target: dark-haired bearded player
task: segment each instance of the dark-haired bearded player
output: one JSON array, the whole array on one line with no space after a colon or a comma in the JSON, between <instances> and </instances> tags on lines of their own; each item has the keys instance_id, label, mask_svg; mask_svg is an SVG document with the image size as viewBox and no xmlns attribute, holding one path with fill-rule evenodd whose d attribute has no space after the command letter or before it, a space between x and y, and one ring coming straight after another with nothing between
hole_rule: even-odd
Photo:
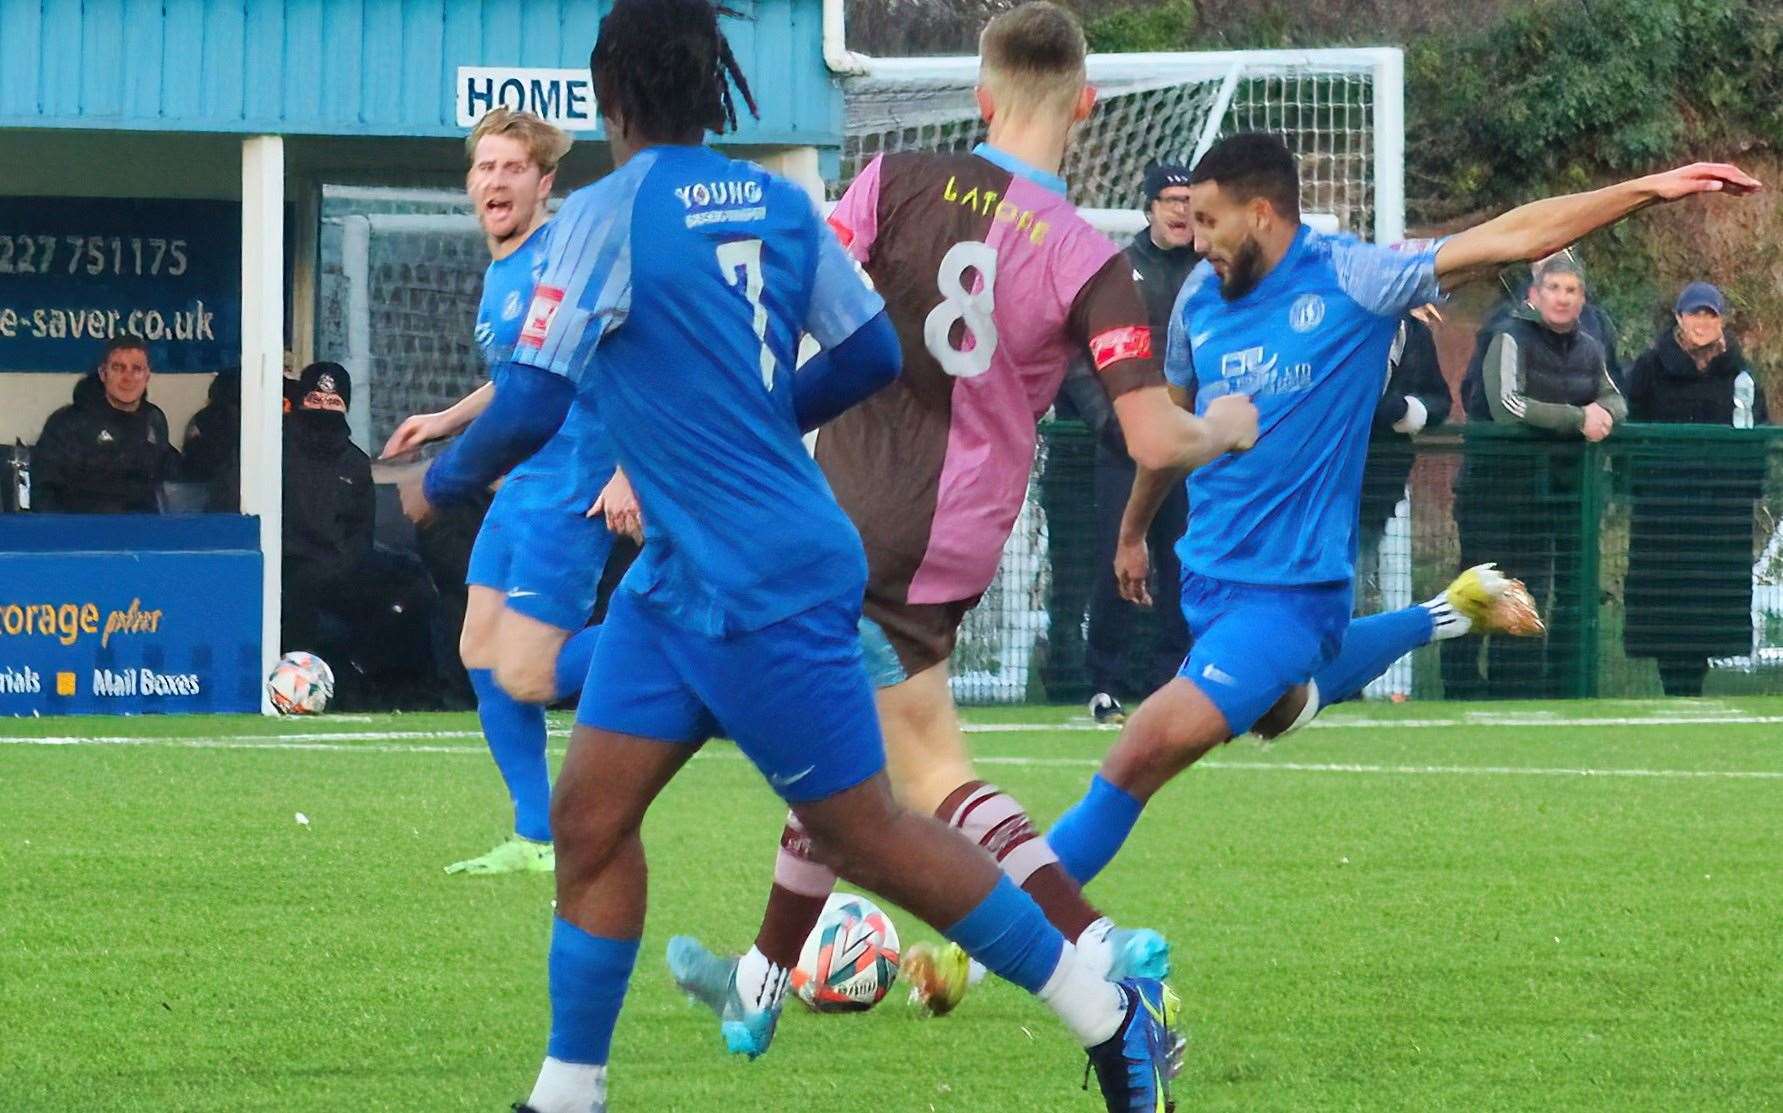
<instances>
[{"instance_id":1,"label":"dark-haired bearded player","mask_svg":"<svg viewBox=\"0 0 1783 1113\"><path fill-rule=\"evenodd\" d=\"M1389 351L1403 313L1505 263L1537 259L1650 205L1713 192L1748 193L1760 184L1732 165L1701 163L1588 192L1536 201L1438 242L1387 246L1313 232L1300 222L1297 162L1278 137L1253 133L1230 136L1212 147L1190 175L1196 250L1204 259L1179 291L1164 369L1173 385L1194 390L1200 407L1239 391L1256 399L1262 426L1253 452L1218 461L1188 478L1197 524L1180 543L1183 609L1195 643L1178 676L1147 699L1127 723L1085 797L1047 834L1071 875L1086 884L1113 858L1148 800L1177 774L1230 737L1253 730L1270 737L1309 721L1321 707L1352 697L1403 653L1437 638L1516 628L1536 617L1522 586L1484 566L1468 570L1430 603L1350 621L1361 478L1372 418L1383 389ZM1122 527L1124 555L1116 563L1125 591L1138 592L1145 581L1144 531L1176 476L1141 467Z\"/></svg>"}]
</instances>

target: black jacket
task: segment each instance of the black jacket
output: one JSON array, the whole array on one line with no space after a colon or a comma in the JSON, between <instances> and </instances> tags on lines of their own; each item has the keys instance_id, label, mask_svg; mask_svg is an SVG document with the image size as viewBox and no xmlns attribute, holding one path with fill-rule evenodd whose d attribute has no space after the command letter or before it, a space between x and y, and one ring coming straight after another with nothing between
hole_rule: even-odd
<instances>
[{"instance_id":1,"label":"black jacket","mask_svg":"<svg viewBox=\"0 0 1783 1113\"><path fill-rule=\"evenodd\" d=\"M232 513L239 507L240 376L238 371L223 371L214 378L209 391L208 403L194 415L186 427L181 477L189 482L204 483L210 488L209 510Z\"/></svg>"},{"instance_id":2,"label":"black jacket","mask_svg":"<svg viewBox=\"0 0 1783 1113\"><path fill-rule=\"evenodd\" d=\"M326 589L322 586L353 571L371 552L374 537L375 499L369 456L352 444L344 416L334 412L299 410L284 417L283 486L283 571L285 590Z\"/></svg>"},{"instance_id":3,"label":"black jacket","mask_svg":"<svg viewBox=\"0 0 1783 1113\"><path fill-rule=\"evenodd\" d=\"M1407 416L1410 398L1416 398L1426 410L1426 417L1422 429L1434 428L1447 420L1452 404L1447 383L1442 374L1434 339L1428 325L1408 313L1401 320L1400 333L1394 344L1388 383L1374 417L1373 438L1402 440L1410 435L1393 428Z\"/></svg>"},{"instance_id":4,"label":"black jacket","mask_svg":"<svg viewBox=\"0 0 1783 1113\"><path fill-rule=\"evenodd\" d=\"M1528 302L1506 299L1499 302L1488 315L1478 334L1461 387L1461 400L1467 420L1490 421L1492 417L1483 386L1483 369L1484 357L1492 339L1509 325L1515 315L1529 313ZM1626 389L1625 373L1618 354L1619 336L1613 320L1597 303L1588 301L1581 312L1579 327L1595 339L1604 350L1605 366L1612 382L1620 392Z\"/></svg>"},{"instance_id":5,"label":"black jacket","mask_svg":"<svg viewBox=\"0 0 1783 1113\"><path fill-rule=\"evenodd\" d=\"M1700 371L1678 342L1675 331L1668 329L1655 339L1653 345L1636 360L1630 372L1629 391L1630 420L1640 422L1685 423L1748 427L1769 423L1765 396L1734 338L1728 335L1726 349Z\"/></svg>"},{"instance_id":6,"label":"black jacket","mask_svg":"<svg viewBox=\"0 0 1783 1113\"><path fill-rule=\"evenodd\" d=\"M1751 601L1754 503L1762 496L1767 468L1765 443L1755 440L1637 446L1627 452L1631 503L1623 642L1628 655L1696 659L1748 654L1752 647ZM1631 417L1636 421L1752 427L1769 421L1764 395L1734 341L1700 372L1669 329L1634 364L1630 373Z\"/></svg>"},{"instance_id":7,"label":"black jacket","mask_svg":"<svg viewBox=\"0 0 1783 1113\"><path fill-rule=\"evenodd\" d=\"M1165 250L1153 243L1149 227L1139 231L1123 251L1132 266L1136 286L1146 305L1154 356L1162 361L1175 300L1183 283L1200 259L1191 248ZM1087 359L1074 360L1068 370L1055 406L1059 418L1080 420L1090 427L1102 452L1126 457L1126 447L1111 402Z\"/></svg>"},{"instance_id":8,"label":"black jacket","mask_svg":"<svg viewBox=\"0 0 1783 1113\"><path fill-rule=\"evenodd\" d=\"M98 376L89 374L74 385L71 404L56 411L46 421L32 455L32 477L36 508L43 511L77 513L157 513L159 483L175 477L180 457L170 444L165 414L145 397L138 409L130 414L116 409L108 401Z\"/></svg>"},{"instance_id":9,"label":"black jacket","mask_svg":"<svg viewBox=\"0 0 1783 1113\"><path fill-rule=\"evenodd\" d=\"M1563 434L1576 433L1582 428L1584 407L1594 403L1602 406L1618 424L1628 417L1627 403L1608 375L1603 347L1583 326L1561 333L1546 326L1535 311L1524 306L1491 338L1483 364L1482 390L1492 420L1525 425Z\"/></svg>"}]
</instances>

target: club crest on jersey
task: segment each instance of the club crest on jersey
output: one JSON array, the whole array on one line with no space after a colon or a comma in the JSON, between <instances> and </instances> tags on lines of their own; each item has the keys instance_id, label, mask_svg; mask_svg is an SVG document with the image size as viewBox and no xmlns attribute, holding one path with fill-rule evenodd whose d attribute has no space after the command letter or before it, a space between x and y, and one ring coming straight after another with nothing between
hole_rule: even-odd
<instances>
[{"instance_id":1,"label":"club crest on jersey","mask_svg":"<svg viewBox=\"0 0 1783 1113\"><path fill-rule=\"evenodd\" d=\"M521 344L534 347L543 347L551 325L564 297L564 290L539 284L535 289L533 300L525 321L520 337Z\"/></svg>"},{"instance_id":2,"label":"club crest on jersey","mask_svg":"<svg viewBox=\"0 0 1783 1113\"><path fill-rule=\"evenodd\" d=\"M1319 294L1303 294L1294 301L1289 311L1290 325L1295 332L1306 333L1316 329L1323 321L1326 310L1324 299Z\"/></svg>"}]
</instances>

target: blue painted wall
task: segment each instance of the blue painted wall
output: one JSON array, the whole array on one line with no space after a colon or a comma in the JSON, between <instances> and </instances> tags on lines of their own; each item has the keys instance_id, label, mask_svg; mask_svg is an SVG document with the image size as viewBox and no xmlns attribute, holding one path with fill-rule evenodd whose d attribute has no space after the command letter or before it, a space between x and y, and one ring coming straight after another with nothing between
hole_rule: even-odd
<instances>
[{"instance_id":1,"label":"blue painted wall","mask_svg":"<svg viewBox=\"0 0 1783 1113\"><path fill-rule=\"evenodd\" d=\"M453 79L459 66L585 67L597 24L608 5L598 0L0 0L0 126L374 136L456 136ZM834 147L841 143L842 96L821 61L821 0L742 0L749 20L728 22L726 30L761 103L761 120L748 122L732 142Z\"/></svg>"}]
</instances>

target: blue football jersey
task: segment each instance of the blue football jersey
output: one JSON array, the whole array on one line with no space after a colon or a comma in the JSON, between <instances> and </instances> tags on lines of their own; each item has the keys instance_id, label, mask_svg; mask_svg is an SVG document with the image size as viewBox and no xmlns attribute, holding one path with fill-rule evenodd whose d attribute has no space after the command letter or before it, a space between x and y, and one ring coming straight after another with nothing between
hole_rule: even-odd
<instances>
[{"instance_id":1,"label":"blue football jersey","mask_svg":"<svg viewBox=\"0 0 1783 1113\"><path fill-rule=\"evenodd\" d=\"M515 509L568 509L586 511L614 470L613 454L592 399L579 393L568 419L548 443L509 472L503 489ZM504 258L493 260L486 271L474 337L489 367L497 374L496 389L502 387L497 369L513 356L536 283L544 270L551 226L549 222L534 231L519 248Z\"/></svg>"},{"instance_id":2,"label":"blue football jersey","mask_svg":"<svg viewBox=\"0 0 1783 1113\"><path fill-rule=\"evenodd\" d=\"M790 382L802 331L827 349L844 341L883 309L801 188L760 168L703 147L662 146L643 150L615 172L569 197L554 223L546 265L522 331L515 360L569 377L598 397L614 446L642 504L649 542L621 585L679 625L710 634L756 629L839 597L858 607L866 571L859 538L799 437Z\"/></svg>"},{"instance_id":3,"label":"blue football jersey","mask_svg":"<svg viewBox=\"0 0 1783 1113\"><path fill-rule=\"evenodd\" d=\"M1185 569L1208 577L1259 585L1346 583L1353 579L1361 479L1373 415L1387 380L1389 351L1403 312L1442 297L1435 273L1436 242L1380 247L1346 236L1324 236L1303 226L1285 257L1244 296L1227 302L1209 263L1197 265L1179 293L1169 331L1164 373L1173 385L1195 388L1197 411L1225 394L1249 394L1259 411L1259 438L1250 452L1225 455L1190 474L1190 524L1177 549Z\"/></svg>"}]
</instances>

